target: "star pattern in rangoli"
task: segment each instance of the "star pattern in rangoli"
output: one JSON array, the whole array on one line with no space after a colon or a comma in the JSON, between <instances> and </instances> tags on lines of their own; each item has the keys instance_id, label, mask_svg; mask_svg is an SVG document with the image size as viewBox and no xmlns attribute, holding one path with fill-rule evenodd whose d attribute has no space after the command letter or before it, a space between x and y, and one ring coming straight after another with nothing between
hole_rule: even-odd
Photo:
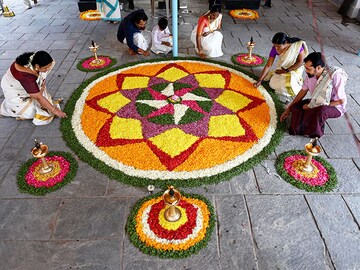
<instances>
[{"instance_id":1,"label":"star pattern in rangoli","mask_svg":"<svg viewBox=\"0 0 360 270\"><path fill-rule=\"evenodd\" d=\"M257 142L262 133L253 129L259 125L250 122L247 112L253 109L267 107L264 99L258 95L252 95L247 91L242 91L242 86L232 83L233 76L230 72L224 69L197 72L192 72L183 66L173 63L169 63L150 75L133 72L122 72L109 78L109 89L99 89L90 93L86 100L85 108L99 111L103 117L97 123L97 136L89 136L96 146L104 150L129 144L137 144L148 147L164 166L162 170L175 171L197 150L202 141L207 140L212 143L221 142L227 142L231 143L242 142L252 144ZM89 124L90 119L85 119L86 113L82 120ZM229 154L229 159L233 156ZM132 165L129 161L127 165Z\"/></svg>"}]
</instances>

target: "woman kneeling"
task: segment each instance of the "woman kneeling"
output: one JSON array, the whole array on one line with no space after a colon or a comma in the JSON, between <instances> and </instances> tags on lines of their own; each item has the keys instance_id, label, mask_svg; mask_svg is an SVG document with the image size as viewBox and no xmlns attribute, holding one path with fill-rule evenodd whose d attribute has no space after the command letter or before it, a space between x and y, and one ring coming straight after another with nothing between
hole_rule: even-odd
<instances>
[{"instance_id":1,"label":"woman kneeling","mask_svg":"<svg viewBox=\"0 0 360 270\"><path fill-rule=\"evenodd\" d=\"M25 53L17 57L15 61L6 72L1 81L1 85L5 99L1 105L1 114L5 116L15 117L19 120L28 119L33 119L33 123L36 125L45 125L51 122L55 115L62 118L66 117L66 113L61 110L58 101L53 101L50 95L47 91L45 83L45 78L54 65L54 61L48 53L44 51L39 51L35 53L31 52Z\"/></svg>"}]
</instances>

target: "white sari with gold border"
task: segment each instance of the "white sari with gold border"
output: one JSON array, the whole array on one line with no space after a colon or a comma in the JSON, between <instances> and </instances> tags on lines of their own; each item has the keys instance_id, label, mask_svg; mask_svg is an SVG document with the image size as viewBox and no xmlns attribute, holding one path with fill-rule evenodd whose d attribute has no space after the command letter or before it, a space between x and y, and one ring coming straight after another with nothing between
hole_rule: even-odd
<instances>
[{"instance_id":1,"label":"white sari with gold border","mask_svg":"<svg viewBox=\"0 0 360 270\"><path fill-rule=\"evenodd\" d=\"M301 40L290 45L286 52L280 54L276 65L276 69L268 73L264 80L270 80L269 84L272 89L274 89L277 94L289 97L294 97L301 90L303 83L303 78L304 66L302 65L297 69L284 74L275 74L275 70L281 70L282 68L286 69L292 66L296 61L302 47L303 47L305 55L306 57L308 54L308 50L307 46L305 42Z\"/></svg>"},{"instance_id":2,"label":"white sari with gold border","mask_svg":"<svg viewBox=\"0 0 360 270\"><path fill-rule=\"evenodd\" d=\"M53 119L54 115L50 113L46 110L42 108L38 101L34 100L30 96L23 87L19 81L14 78L9 68L3 77L1 81L1 87L3 91L5 98L0 107L1 114L5 116L15 117L20 120L29 119L33 119L33 123L36 125L45 125L50 123ZM40 90L43 86L42 94L49 102L55 106L60 109L59 103L53 101L45 86L45 80L47 75L51 70L55 63L55 61L48 72L44 73L40 73L37 82Z\"/></svg>"}]
</instances>

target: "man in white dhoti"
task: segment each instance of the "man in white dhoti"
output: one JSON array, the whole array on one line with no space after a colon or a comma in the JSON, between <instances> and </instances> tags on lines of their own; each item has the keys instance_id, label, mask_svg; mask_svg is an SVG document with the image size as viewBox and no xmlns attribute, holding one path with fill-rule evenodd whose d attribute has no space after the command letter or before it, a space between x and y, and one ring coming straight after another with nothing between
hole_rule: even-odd
<instances>
[{"instance_id":1,"label":"man in white dhoti","mask_svg":"<svg viewBox=\"0 0 360 270\"><path fill-rule=\"evenodd\" d=\"M151 40L151 32L145 29L147 22L148 18L144 11L145 10L140 9L135 11L131 13L123 19L119 26L118 30L117 35L118 40L123 43L128 45L128 50L129 54L134 55L140 54L145 56L149 56L150 52L148 51Z\"/></svg>"},{"instance_id":2,"label":"man in white dhoti","mask_svg":"<svg viewBox=\"0 0 360 270\"><path fill-rule=\"evenodd\" d=\"M17 57L15 61L6 72L1 81L1 86L5 98L0 108L1 114L5 116L16 117L17 120L32 119L35 125L45 125L51 122L55 115L62 118L67 117L66 113L61 110L58 101L53 101L50 95L47 91L45 82L46 76L53 66L54 62L50 55L44 51L39 51L35 53L31 52L25 53Z\"/></svg>"}]
</instances>

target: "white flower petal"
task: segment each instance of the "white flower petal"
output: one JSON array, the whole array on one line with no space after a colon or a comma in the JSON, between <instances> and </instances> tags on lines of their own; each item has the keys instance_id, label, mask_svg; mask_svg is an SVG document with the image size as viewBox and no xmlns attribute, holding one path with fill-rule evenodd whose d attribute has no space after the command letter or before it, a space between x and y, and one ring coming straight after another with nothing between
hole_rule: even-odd
<instances>
[{"instance_id":1,"label":"white flower petal","mask_svg":"<svg viewBox=\"0 0 360 270\"><path fill-rule=\"evenodd\" d=\"M173 83L169 83L164 90L161 91L162 94L167 96L169 97L173 95L174 95L174 90Z\"/></svg>"},{"instance_id":2,"label":"white flower petal","mask_svg":"<svg viewBox=\"0 0 360 270\"><path fill-rule=\"evenodd\" d=\"M178 124L182 118L185 114L189 107L185 105L181 104L174 104L174 116L175 124Z\"/></svg>"},{"instance_id":3,"label":"white flower petal","mask_svg":"<svg viewBox=\"0 0 360 270\"><path fill-rule=\"evenodd\" d=\"M204 101L208 101L212 100L204 97L203 97L195 95L191 93L187 93L181 97L183 98L181 99L185 100L189 100Z\"/></svg>"},{"instance_id":4,"label":"white flower petal","mask_svg":"<svg viewBox=\"0 0 360 270\"><path fill-rule=\"evenodd\" d=\"M165 100L138 100L135 102L140 103L146 104L150 106L158 109L163 107L169 103Z\"/></svg>"}]
</instances>

